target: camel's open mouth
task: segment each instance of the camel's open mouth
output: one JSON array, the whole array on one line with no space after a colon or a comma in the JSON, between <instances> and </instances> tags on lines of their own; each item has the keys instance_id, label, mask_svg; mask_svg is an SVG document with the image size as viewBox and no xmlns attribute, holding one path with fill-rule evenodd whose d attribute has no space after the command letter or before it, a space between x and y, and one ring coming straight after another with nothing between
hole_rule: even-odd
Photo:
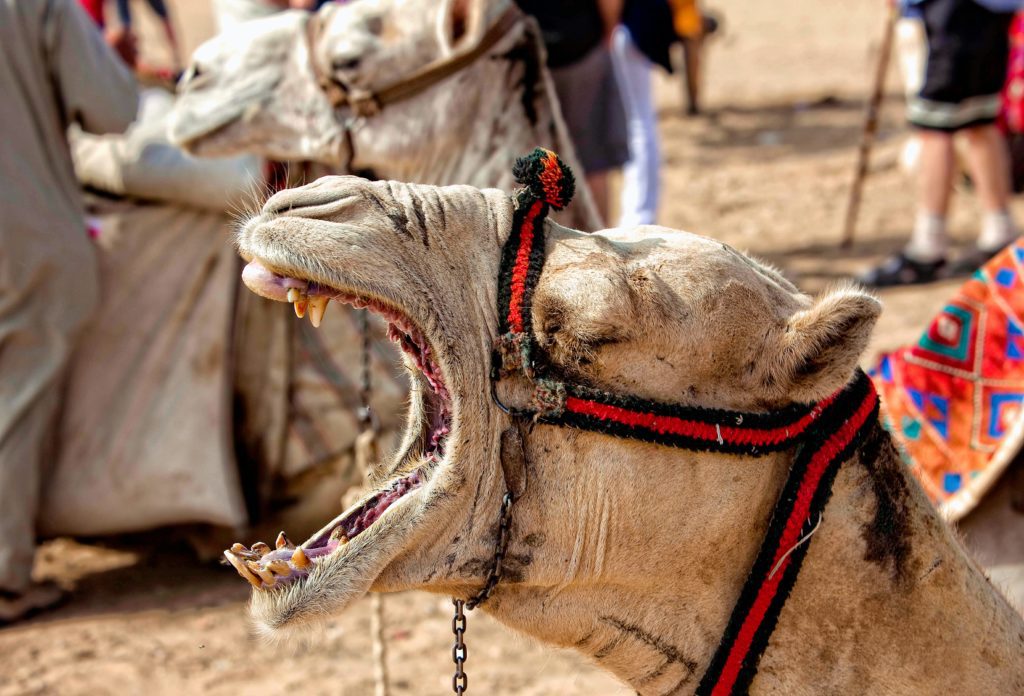
<instances>
[{"instance_id":1,"label":"camel's open mouth","mask_svg":"<svg viewBox=\"0 0 1024 696\"><path fill-rule=\"evenodd\" d=\"M398 457L395 470L402 473L333 520L308 540L297 547L281 532L273 549L262 543L256 543L250 548L238 543L224 553L227 560L256 588L265 589L285 586L308 577L318 563L344 549L351 541L371 528L400 501L410 497L426 483L445 454L448 437L453 427L454 416L450 395L436 354L424 333L405 312L381 300L347 292L310 281L276 274L258 261L253 261L243 271L243 280L250 289L267 298L292 303L299 318L308 314L313 326L319 326L331 299L369 310L383 317L388 323L388 337L399 345L425 383L421 389L412 391L420 416L418 437L406 438L411 444Z\"/></svg>"}]
</instances>

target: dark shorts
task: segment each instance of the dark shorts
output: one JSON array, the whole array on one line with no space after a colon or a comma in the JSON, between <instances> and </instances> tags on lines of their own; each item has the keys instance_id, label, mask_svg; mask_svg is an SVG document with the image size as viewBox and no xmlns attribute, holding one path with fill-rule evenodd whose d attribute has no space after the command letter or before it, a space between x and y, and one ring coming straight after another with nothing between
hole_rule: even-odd
<instances>
[{"instance_id":1,"label":"dark shorts","mask_svg":"<svg viewBox=\"0 0 1024 696\"><path fill-rule=\"evenodd\" d=\"M928 57L924 83L919 94L909 101L907 115L910 123L921 128L944 131L951 131L994 122L999 111L1001 91L1006 77L1009 54L1009 30L1013 13L995 13L970 0L928 0L920 5L928 43Z\"/></svg>"},{"instance_id":2,"label":"dark shorts","mask_svg":"<svg viewBox=\"0 0 1024 696\"><path fill-rule=\"evenodd\" d=\"M602 43L575 63L562 67L550 69L564 118L578 157L586 173L600 172L623 166L629 159L628 137L624 105L616 83L609 52Z\"/></svg>"}]
</instances>

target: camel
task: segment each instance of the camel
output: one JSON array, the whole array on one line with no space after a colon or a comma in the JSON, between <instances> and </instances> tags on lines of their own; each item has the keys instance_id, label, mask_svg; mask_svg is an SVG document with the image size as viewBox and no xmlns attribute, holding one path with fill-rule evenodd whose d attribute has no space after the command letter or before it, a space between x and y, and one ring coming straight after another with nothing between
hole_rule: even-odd
<instances>
[{"instance_id":1,"label":"camel","mask_svg":"<svg viewBox=\"0 0 1024 696\"><path fill-rule=\"evenodd\" d=\"M571 167L577 160L562 118L537 25L507 0L366 0L345 4L329 3L316 13L290 11L240 24L199 47L180 82L170 128L170 139L195 155L222 156L249 152L284 161L313 161L341 171L374 177L440 185L460 184L511 189L510 167L516 156L540 144L564 154ZM602 226L589 192L584 187L562 221L591 231ZM442 80L422 79L425 66L442 68ZM409 92L386 99L395 85L399 90L418 82Z\"/></svg>"},{"instance_id":2,"label":"camel","mask_svg":"<svg viewBox=\"0 0 1024 696\"><path fill-rule=\"evenodd\" d=\"M297 547L282 533L276 547L235 545L225 556L254 587L250 611L261 633L282 638L345 608L365 593L419 589L472 602L514 630L587 655L642 694L694 693L707 675L749 574L753 579L773 510L799 457L792 447L726 453L734 426L715 424L700 447L676 447L558 421L573 407L558 383L574 397L601 390L633 398L734 418L737 425L799 411L815 419L859 389L875 394L856 365L880 310L879 301L857 288L842 285L814 301L773 270L715 240L655 226L582 234L542 217L561 197L539 198L537 177L513 200L503 191L465 186L434 187L343 176L276 193L240 230L237 240L248 288L273 300L310 303L321 319L331 300L365 306L389 321L391 338L401 346L413 386L405 436L399 450L373 470L373 491ZM857 444L836 460L831 496L770 572L794 578L748 684L753 694L890 693L1008 694L1024 692L1024 622L987 580L910 476L875 411L862 407L835 428L856 424ZM504 372L491 374L494 346ZM508 258L517 265L506 285ZM495 561L505 535L504 561Z\"/></svg>"}]
</instances>

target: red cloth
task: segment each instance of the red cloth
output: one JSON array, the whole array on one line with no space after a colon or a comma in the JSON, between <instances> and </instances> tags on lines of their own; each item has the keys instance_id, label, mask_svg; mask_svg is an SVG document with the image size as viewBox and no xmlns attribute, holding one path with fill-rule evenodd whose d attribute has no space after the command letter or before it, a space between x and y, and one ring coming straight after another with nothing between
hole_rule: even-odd
<instances>
[{"instance_id":1,"label":"red cloth","mask_svg":"<svg viewBox=\"0 0 1024 696\"><path fill-rule=\"evenodd\" d=\"M1004 133L1024 133L1024 12L1019 12L1015 17L1010 29L1010 54L1005 85L1002 94L1002 101L999 124Z\"/></svg>"},{"instance_id":2,"label":"red cloth","mask_svg":"<svg viewBox=\"0 0 1024 696\"><path fill-rule=\"evenodd\" d=\"M104 4L103 0L79 0L80 4L97 25L101 29L105 28L104 9Z\"/></svg>"}]
</instances>

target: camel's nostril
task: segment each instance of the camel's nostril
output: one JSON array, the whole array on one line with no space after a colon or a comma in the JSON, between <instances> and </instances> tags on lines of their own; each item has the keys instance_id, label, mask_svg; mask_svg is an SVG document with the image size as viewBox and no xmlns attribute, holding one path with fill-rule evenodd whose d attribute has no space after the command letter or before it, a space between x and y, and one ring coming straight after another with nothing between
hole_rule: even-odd
<instances>
[{"instance_id":1,"label":"camel's nostril","mask_svg":"<svg viewBox=\"0 0 1024 696\"><path fill-rule=\"evenodd\" d=\"M179 89L189 86L205 74L205 73L197 62L192 62L181 75L178 82Z\"/></svg>"}]
</instances>

